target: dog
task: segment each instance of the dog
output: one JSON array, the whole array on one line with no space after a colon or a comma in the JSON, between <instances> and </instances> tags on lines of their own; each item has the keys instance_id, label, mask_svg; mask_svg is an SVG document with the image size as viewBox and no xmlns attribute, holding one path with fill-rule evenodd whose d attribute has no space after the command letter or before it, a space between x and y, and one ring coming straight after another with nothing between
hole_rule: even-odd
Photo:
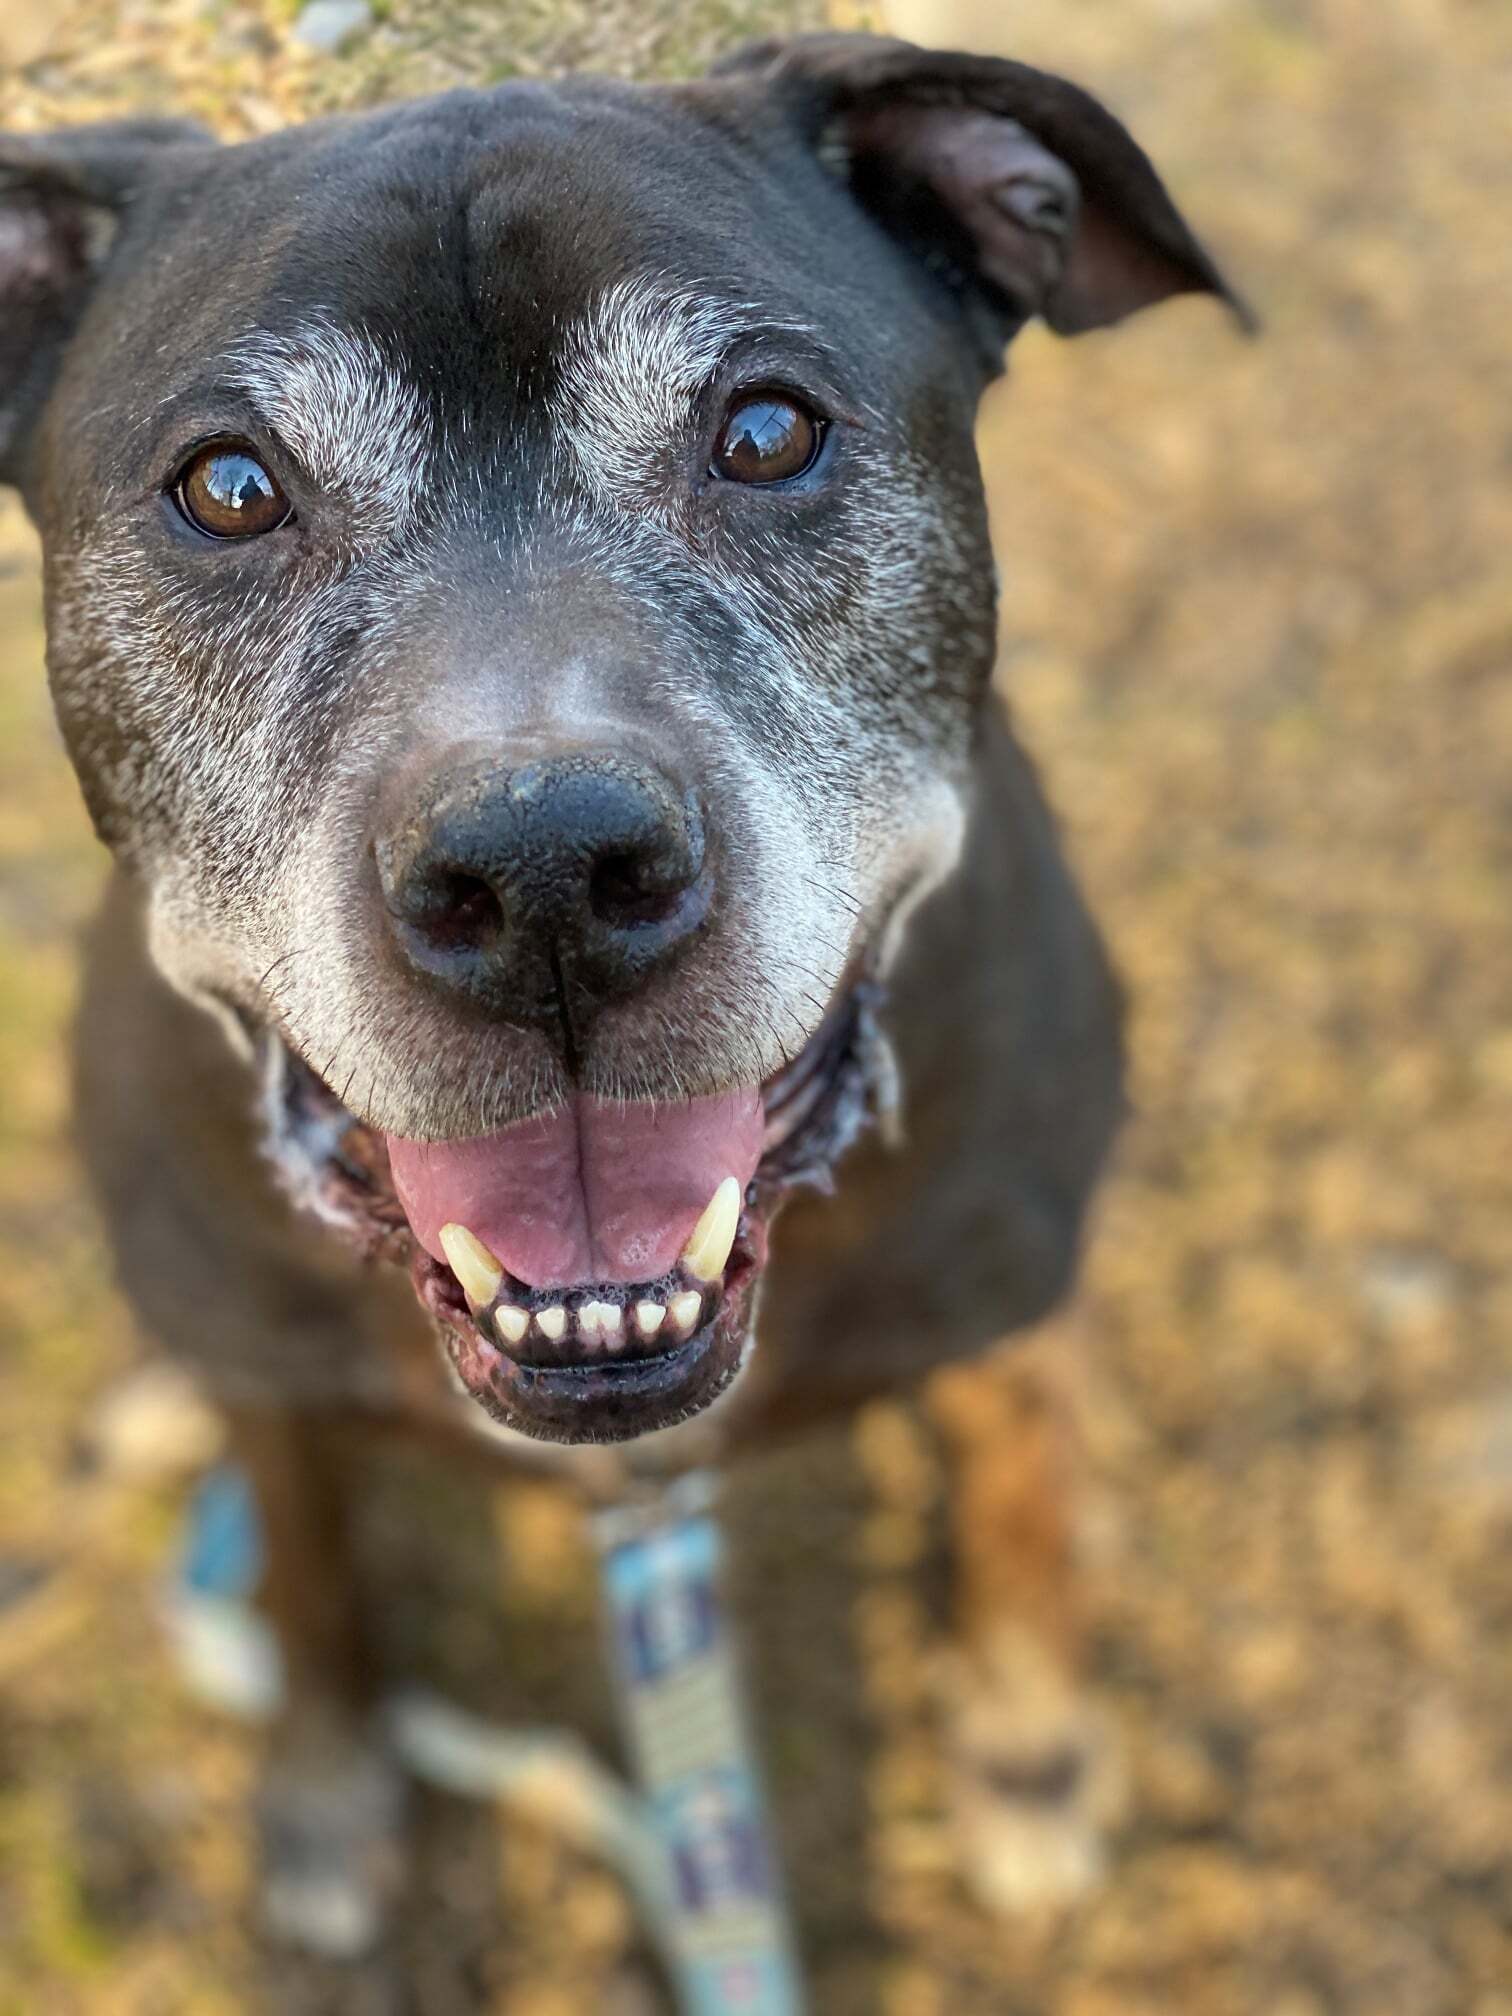
<instances>
[{"instance_id":1,"label":"dog","mask_svg":"<svg viewBox=\"0 0 1512 2016\"><path fill-rule=\"evenodd\" d=\"M259 1499L287 1692L261 1795L269 1886L286 1933L318 1939L299 1898L332 1885L375 1925L398 1867L398 1777L372 1730L373 1666L350 1558L338 1442L355 1421L416 1431L494 1464L621 1460L636 1474L722 1460L905 1385L1045 1316L1073 1280L1088 1199L1121 1115L1120 995L993 685L997 597L972 419L1015 334L1034 318L1069 336L1192 291L1248 316L1127 131L1082 89L1022 64L829 34L750 47L698 82L650 87L585 78L458 91L229 145L177 121L84 126L0 143L0 477L17 487L43 539L50 681L67 750L117 872L88 946L76 1068L80 1141L133 1309L218 1400Z\"/></svg>"}]
</instances>

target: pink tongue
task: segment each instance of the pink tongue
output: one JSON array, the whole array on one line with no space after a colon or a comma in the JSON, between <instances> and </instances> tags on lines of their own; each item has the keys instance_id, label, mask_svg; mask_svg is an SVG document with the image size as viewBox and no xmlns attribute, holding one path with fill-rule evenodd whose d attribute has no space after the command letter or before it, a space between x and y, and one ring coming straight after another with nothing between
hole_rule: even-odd
<instances>
[{"instance_id":1,"label":"pink tongue","mask_svg":"<svg viewBox=\"0 0 1512 2016\"><path fill-rule=\"evenodd\" d=\"M514 1277L536 1288L653 1280L672 1266L722 1179L734 1174L744 1190L759 1162L764 1124L760 1092L754 1089L672 1105L629 1104L579 1098L563 1109L488 1136L432 1144L388 1136L391 1166L400 1202L421 1245L433 1258L444 1259L438 1233L450 1221L467 1226Z\"/></svg>"}]
</instances>

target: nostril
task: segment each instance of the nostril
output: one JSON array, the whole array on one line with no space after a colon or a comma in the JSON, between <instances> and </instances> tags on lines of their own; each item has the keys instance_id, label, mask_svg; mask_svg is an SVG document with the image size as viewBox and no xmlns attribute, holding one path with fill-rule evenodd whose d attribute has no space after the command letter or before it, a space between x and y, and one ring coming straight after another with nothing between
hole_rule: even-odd
<instances>
[{"instance_id":1,"label":"nostril","mask_svg":"<svg viewBox=\"0 0 1512 2016\"><path fill-rule=\"evenodd\" d=\"M436 921L431 927L433 936L444 937L458 947L479 945L491 939L503 928L504 920L502 904L496 891L476 876L456 871L442 877Z\"/></svg>"},{"instance_id":2,"label":"nostril","mask_svg":"<svg viewBox=\"0 0 1512 2016\"><path fill-rule=\"evenodd\" d=\"M602 806L604 825L597 850L588 857L587 901L590 912L599 923L620 931L639 926L675 925L690 929L701 913L708 895L703 820L691 793L680 806L641 783L632 793L621 783L612 801L606 796ZM616 834L610 826L611 815L620 827Z\"/></svg>"},{"instance_id":3,"label":"nostril","mask_svg":"<svg viewBox=\"0 0 1512 2016\"><path fill-rule=\"evenodd\" d=\"M687 896L687 875L658 873L645 856L629 852L607 854L594 865L589 882L589 904L598 921L614 925L661 922L674 915Z\"/></svg>"},{"instance_id":4,"label":"nostril","mask_svg":"<svg viewBox=\"0 0 1512 2016\"><path fill-rule=\"evenodd\" d=\"M500 898L490 884L475 874L455 869L435 869L410 881L393 907L397 919L438 951L460 951L485 946L503 930L504 916Z\"/></svg>"}]
</instances>

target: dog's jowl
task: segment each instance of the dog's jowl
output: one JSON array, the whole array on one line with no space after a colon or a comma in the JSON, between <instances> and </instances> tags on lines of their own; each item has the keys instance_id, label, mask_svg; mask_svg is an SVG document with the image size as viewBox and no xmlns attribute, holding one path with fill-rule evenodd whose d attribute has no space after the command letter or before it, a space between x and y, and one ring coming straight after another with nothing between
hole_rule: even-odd
<instances>
[{"instance_id":1,"label":"dog's jowl","mask_svg":"<svg viewBox=\"0 0 1512 2016\"><path fill-rule=\"evenodd\" d=\"M702 82L654 88L584 80L456 93L226 147L184 124L92 126L0 142L0 475L19 487L44 541L50 676L67 749L119 873L92 941L78 1058L80 1129L133 1305L222 1401L261 1495L290 1690L269 1784L350 1796L386 1781L363 1718L370 1678L329 1445L355 1419L405 1420L498 1454L536 1443L634 1442L634 1461L700 1461L885 1390L1038 1318L1069 1284L1085 1203L1119 1113L1118 1000L1033 779L991 691L996 596L972 432L977 397L1028 320L1075 334L1185 291L1234 300L1128 133L1080 89L1017 64L825 36L747 51ZM324 1846L355 1888L385 1880L352 1824Z\"/></svg>"}]
</instances>

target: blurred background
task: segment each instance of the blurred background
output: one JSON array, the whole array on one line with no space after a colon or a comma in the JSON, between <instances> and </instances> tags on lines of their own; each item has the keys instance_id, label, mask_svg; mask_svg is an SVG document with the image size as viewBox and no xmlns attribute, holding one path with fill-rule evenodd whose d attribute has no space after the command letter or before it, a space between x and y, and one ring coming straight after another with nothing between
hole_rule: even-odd
<instances>
[{"instance_id":1,"label":"blurred background","mask_svg":"<svg viewBox=\"0 0 1512 2016\"><path fill-rule=\"evenodd\" d=\"M1507 931L1512 822L1512 8L1503 0L903 0L863 18L924 40L1001 51L1077 77L1124 116L1267 326L1253 345L1195 300L1070 345L1031 330L985 410L983 448L1005 578L1003 677L1132 993L1135 1109L1074 1310L1027 1349L963 1374L980 1417L1011 1422L1028 1365L1066 1397L1084 1471L1076 1529L1095 1709L1125 1789L1109 1804L1104 1878L1073 1903L1030 1898L1016 1923L986 1917L953 1877L935 1696L945 1498L940 1440L912 1404L878 1406L835 1436L748 1467L730 1494L738 1599L818 2016L1512 2016L1512 961ZM617 1883L529 1819L428 1800L412 1909L388 1962L348 1974L264 1953L246 1910L249 1733L187 1700L165 1652L155 1602L204 1432L177 1409L109 1431L112 1397L144 1352L111 1288L68 1145L64 1037L74 992L74 940L103 874L46 711L34 542L10 499L0 515L0 2013L203 2016L251 2010L555 2016L604 2011L636 1933ZM577 66L684 76L747 35L822 24L821 0L326 0L4 0L0 118L18 128L157 108L194 114L231 136L401 93ZM573 1501L537 1482L487 1500L415 1462L375 1476L371 1544L390 1567L393 1660L494 1713L608 1732L589 1564Z\"/></svg>"}]
</instances>

